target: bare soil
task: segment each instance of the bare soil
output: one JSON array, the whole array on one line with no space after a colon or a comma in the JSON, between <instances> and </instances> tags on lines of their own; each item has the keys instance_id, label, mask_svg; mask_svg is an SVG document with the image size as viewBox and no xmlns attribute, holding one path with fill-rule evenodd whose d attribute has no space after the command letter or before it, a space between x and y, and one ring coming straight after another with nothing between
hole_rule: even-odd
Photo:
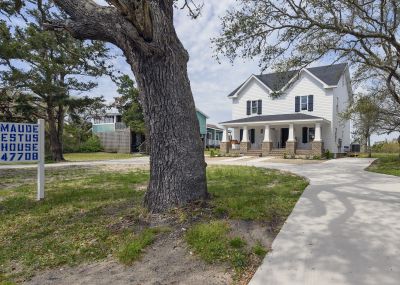
<instances>
[{"instance_id":1,"label":"bare soil","mask_svg":"<svg viewBox=\"0 0 400 285\"><path fill-rule=\"evenodd\" d=\"M41 272L25 283L31 285L48 285L52 284L65 285L75 284L118 285L132 284L143 285L166 285L179 284L204 285L247 284L257 268L261 260L253 260L252 264L239 280L235 279L235 271L226 264L208 264L192 253L183 239L185 228L175 228L173 231L160 236L154 244L147 248L141 259L137 261L131 266L123 266L110 255L106 260L93 263L80 265L76 267L64 267ZM274 236L267 227L256 222L236 221L231 220L232 234L243 238L250 247L261 241L266 248L270 248ZM170 224L171 221L155 218L151 224Z\"/></svg>"}]
</instances>

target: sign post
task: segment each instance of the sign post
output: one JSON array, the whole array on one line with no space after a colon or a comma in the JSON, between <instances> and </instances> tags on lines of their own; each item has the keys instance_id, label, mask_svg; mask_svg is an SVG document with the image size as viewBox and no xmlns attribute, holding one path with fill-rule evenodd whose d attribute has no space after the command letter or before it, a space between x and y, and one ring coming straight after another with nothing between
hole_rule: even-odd
<instances>
[{"instance_id":1,"label":"sign post","mask_svg":"<svg viewBox=\"0 0 400 285\"><path fill-rule=\"evenodd\" d=\"M43 119L39 119L37 124L17 123L0 122L0 162L4 163L27 162L38 162L38 172L37 179L38 177L37 190L37 200L40 200L44 198L44 184L45 180L44 171L44 166L45 154L44 149L45 137L44 133L45 129L45 123Z\"/></svg>"},{"instance_id":2,"label":"sign post","mask_svg":"<svg viewBox=\"0 0 400 285\"><path fill-rule=\"evenodd\" d=\"M37 185L37 199L38 201L44 199L44 194L45 174L45 169L44 165L45 161L45 151L44 147L45 137L45 123L43 119L38 119L39 135L39 158L38 167L37 180L38 178Z\"/></svg>"}]
</instances>

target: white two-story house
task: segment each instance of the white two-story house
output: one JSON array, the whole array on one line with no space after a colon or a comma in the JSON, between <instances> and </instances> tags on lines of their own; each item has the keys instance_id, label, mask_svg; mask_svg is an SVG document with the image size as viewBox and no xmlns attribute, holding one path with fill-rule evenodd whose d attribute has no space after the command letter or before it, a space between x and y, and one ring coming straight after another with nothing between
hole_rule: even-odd
<instances>
[{"instance_id":1,"label":"white two-story house","mask_svg":"<svg viewBox=\"0 0 400 285\"><path fill-rule=\"evenodd\" d=\"M352 98L352 91L349 71L347 64L337 64L333 65L307 68L298 71L292 71L285 73L276 73L257 75L252 75L227 97L232 100L232 120L220 123L224 128L221 149L223 153L232 152L249 153L266 155L288 153L288 154L319 155L328 150L332 153L342 153L349 149L350 143L350 122L341 118L339 114L345 110ZM228 137L228 129L231 129L232 136Z\"/></svg>"}]
</instances>

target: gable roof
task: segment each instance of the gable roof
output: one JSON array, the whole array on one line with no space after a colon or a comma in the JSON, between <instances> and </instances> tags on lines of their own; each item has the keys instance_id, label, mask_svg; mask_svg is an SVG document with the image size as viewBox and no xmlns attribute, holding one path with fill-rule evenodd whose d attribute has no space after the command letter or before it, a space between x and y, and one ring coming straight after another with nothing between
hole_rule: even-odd
<instances>
[{"instance_id":1,"label":"gable roof","mask_svg":"<svg viewBox=\"0 0 400 285\"><path fill-rule=\"evenodd\" d=\"M329 86L336 86L341 76L347 67L347 63L342 63L338 64L323 66L306 68L303 70L306 70L323 83ZM278 72L266 74L256 75L252 75L255 77L271 90L275 91L279 91L287 85L301 70L293 70L286 72ZM243 86L243 85L250 80L245 80L247 81L243 83L228 95L228 97L234 96Z\"/></svg>"},{"instance_id":2,"label":"gable roof","mask_svg":"<svg viewBox=\"0 0 400 285\"><path fill-rule=\"evenodd\" d=\"M224 130L216 125L212 124L207 124L207 128L218 130L222 131Z\"/></svg>"},{"instance_id":3,"label":"gable roof","mask_svg":"<svg viewBox=\"0 0 400 285\"><path fill-rule=\"evenodd\" d=\"M221 124L242 123L266 122L271 121L287 121L308 120L323 120L323 118L306 114L302 113L292 113L290 114L266 115L260 116L255 116L239 119L223 122L219 123Z\"/></svg>"},{"instance_id":4,"label":"gable roof","mask_svg":"<svg viewBox=\"0 0 400 285\"><path fill-rule=\"evenodd\" d=\"M206 118L206 119L210 119L208 118L210 117L203 112L197 108L196 107L196 112L200 114Z\"/></svg>"}]
</instances>

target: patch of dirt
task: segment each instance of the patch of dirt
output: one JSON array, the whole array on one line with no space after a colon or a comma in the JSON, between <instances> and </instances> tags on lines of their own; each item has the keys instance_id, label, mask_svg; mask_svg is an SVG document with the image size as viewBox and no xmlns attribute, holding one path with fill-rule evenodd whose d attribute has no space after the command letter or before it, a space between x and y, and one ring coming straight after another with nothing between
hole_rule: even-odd
<instances>
[{"instance_id":1,"label":"patch of dirt","mask_svg":"<svg viewBox=\"0 0 400 285\"><path fill-rule=\"evenodd\" d=\"M191 254L186 244L181 238L181 234L175 231L165 235L148 248L142 258L131 266L126 266L122 265L116 261L110 256L107 260L95 263L82 265L75 267L66 267L59 269L46 271L34 277L29 281L24 284L33 285L48 285L52 284L63 285L78 284L115 285L135 284L146 285L183 284L200 285L207 284L214 285L232 284L231 272L222 265L213 265L207 264L195 256Z\"/></svg>"},{"instance_id":2,"label":"patch of dirt","mask_svg":"<svg viewBox=\"0 0 400 285\"><path fill-rule=\"evenodd\" d=\"M158 237L155 243L147 248L141 259L137 261L131 266L123 266L110 255L106 260L93 263L80 265L76 267L64 267L41 272L25 283L29 285L48 285L52 284L63 285L71 284L122 285L129 284L136 285L176 285L180 284L203 285L247 284L260 264L261 260L253 255L249 266L239 281L232 279L236 272L226 264L210 264L206 263L192 253L184 240L185 227L170 215L149 215L142 221L144 228L151 226L173 226L173 231L165 233ZM265 249L270 249L274 236L268 226L255 221L227 220L230 225L232 236L239 236L245 240L249 248L261 242ZM119 224L113 225L113 230L119 231L119 227L132 227L133 223L137 225L138 221L124 220ZM190 220L187 226L197 219Z\"/></svg>"},{"instance_id":3,"label":"patch of dirt","mask_svg":"<svg viewBox=\"0 0 400 285\"><path fill-rule=\"evenodd\" d=\"M272 229L267 225L260 224L260 223L255 221L235 220L230 220L229 222L231 230L231 234L234 236L239 236L244 239L249 246L252 247L259 243L265 248L268 249L270 248L274 237Z\"/></svg>"}]
</instances>

